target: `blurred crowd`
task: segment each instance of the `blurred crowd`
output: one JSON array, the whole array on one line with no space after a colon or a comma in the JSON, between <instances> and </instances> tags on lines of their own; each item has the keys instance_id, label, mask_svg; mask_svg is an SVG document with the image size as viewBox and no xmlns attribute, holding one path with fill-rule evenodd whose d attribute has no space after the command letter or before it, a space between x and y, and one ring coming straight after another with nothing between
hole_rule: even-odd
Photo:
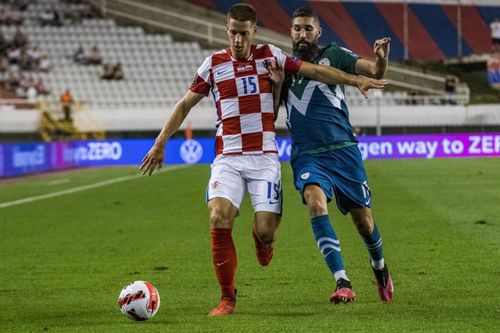
<instances>
[{"instance_id":1,"label":"blurred crowd","mask_svg":"<svg viewBox=\"0 0 500 333\"><path fill-rule=\"evenodd\" d=\"M103 63L102 55L100 50L97 45L93 45L87 52L82 45L77 49L73 55L73 61L78 64L83 65L102 65L101 68L100 79L107 80L122 80L126 77L121 63L119 62L114 64L108 63Z\"/></svg>"},{"instance_id":2,"label":"blurred crowd","mask_svg":"<svg viewBox=\"0 0 500 333\"><path fill-rule=\"evenodd\" d=\"M0 29L0 72L3 89L14 94L18 97L35 101L37 96L50 94L50 91L39 74L51 71L52 63L47 55L40 51L37 45L30 43L28 36L24 33L22 28L25 21L24 13L31 4L37 3L37 0L9 0L0 12L0 26L16 26L15 35L8 40ZM81 23L83 19L94 18L89 6L71 7L63 7L51 6L40 12L36 22L41 26L61 26ZM92 49L83 57L88 64L101 64L101 58L100 51ZM67 0L63 3L80 4L81 0Z\"/></svg>"},{"instance_id":3,"label":"blurred crowd","mask_svg":"<svg viewBox=\"0 0 500 333\"><path fill-rule=\"evenodd\" d=\"M52 65L46 54L42 53L36 45L31 45L28 38L18 27L12 39L8 41L0 30L0 72L5 73L3 85L6 90L14 93L19 97L26 97L30 99L34 99L39 95L45 95L51 92L46 86L41 77L35 78L33 74L37 72L46 72L50 71Z\"/></svg>"}]
</instances>

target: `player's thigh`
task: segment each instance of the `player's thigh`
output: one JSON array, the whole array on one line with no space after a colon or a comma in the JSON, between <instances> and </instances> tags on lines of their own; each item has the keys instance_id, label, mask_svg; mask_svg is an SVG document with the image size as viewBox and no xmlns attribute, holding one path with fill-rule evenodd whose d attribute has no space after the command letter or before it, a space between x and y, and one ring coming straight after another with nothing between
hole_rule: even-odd
<instances>
[{"instance_id":1,"label":"player's thigh","mask_svg":"<svg viewBox=\"0 0 500 333\"><path fill-rule=\"evenodd\" d=\"M323 189L317 184L312 183L307 185L304 190L303 195L303 199L305 202L311 216L317 216L324 215L328 214L328 198Z\"/></svg>"},{"instance_id":2,"label":"player's thigh","mask_svg":"<svg viewBox=\"0 0 500 333\"><path fill-rule=\"evenodd\" d=\"M292 163L292 168L294 176L294 184L296 188L300 193L304 204L308 205L308 200L306 200L306 192L309 199L311 195L320 195L312 190L315 186L320 188L326 198L328 203L333 197L331 177L328 170L323 167L323 160L320 156L310 155L303 155L303 156L296 157Z\"/></svg>"},{"instance_id":3,"label":"player's thigh","mask_svg":"<svg viewBox=\"0 0 500 333\"><path fill-rule=\"evenodd\" d=\"M345 214L353 208L370 208L372 199L371 194L362 160L361 155L357 146L352 146L340 149L332 151L332 161L331 165L333 186L337 204L340 211Z\"/></svg>"},{"instance_id":4,"label":"player's thigh","mask_svg":"<svg viewBox=\"0 0 500 333\"><path fill-rule=\"evenodd\" d=\"M211 166L211 174L206 193L206 199L207 203L216 198L224 198L231 202L238 210L246 192L246 183L241 173L241 168L243 164L240 160L232 158L227 158L233 156L222 156L215 159Z\"/></svg>"},{"instance_id":5,"label":"player's thigh","mask_svg":"<svg viewBox=\"0 0 500 333\"><path fill-rule=\"evenodd\" d=\"M279 214L281 214L282 208L281 168L281 166L276 155L272 154L264 154L262 155L251 156L248 162L246 171L244 172L244 176L247 182L248 191L251 199L254 210L254 212L269 212Z\"/></svg>"}]
</instances>

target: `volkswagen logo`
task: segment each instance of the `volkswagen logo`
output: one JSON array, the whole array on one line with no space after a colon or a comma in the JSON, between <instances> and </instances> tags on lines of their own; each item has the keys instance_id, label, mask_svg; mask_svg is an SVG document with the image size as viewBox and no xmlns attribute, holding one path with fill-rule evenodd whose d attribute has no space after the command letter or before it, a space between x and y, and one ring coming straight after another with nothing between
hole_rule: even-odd
<instances>
[{"instance_id":1,"label":"volkswagen logo","mask_svg":"<svg viewBox=\"0 0 500 333\"><path fill-rule=\"evenodd\" d=\"M201 158L203 154L203 149L201 145L198 141L189 139L191 140L186 140L180 147L180 155L183 160L188 164L192 164L198 162Z\"/></svg>"}]
</instances>

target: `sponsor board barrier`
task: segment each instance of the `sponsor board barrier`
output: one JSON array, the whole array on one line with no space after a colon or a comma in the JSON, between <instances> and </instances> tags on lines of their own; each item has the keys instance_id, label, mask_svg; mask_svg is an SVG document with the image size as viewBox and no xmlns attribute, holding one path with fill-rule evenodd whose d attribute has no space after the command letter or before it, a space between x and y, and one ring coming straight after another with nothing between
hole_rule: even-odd
<instances>
[{"instance_id":1,"label":"sponsor board barrier","mask_svg":"<svg viewBox=\"0 0 500 333\"><path fill-rule=\"evenodd\" d=\"M60 170L77 167L123 165L139 165L143 157L154 143L153 139L125 139L123 140L74 141L50 143L36 143L0 144L0 177L8 177L54 170ZM500 133L471 133L467 134L403 135L385 136L360 136L359 141L359 146L363 159L448 158L483 157L500 157ZM211 137L200 139L173 139L168 142L166 150L165 164L177 164L210 163L214 158L214 141ZM291 144L290 138L277 138L277 146L281 162L290 160Z\"/></svg>"}]
</instances>

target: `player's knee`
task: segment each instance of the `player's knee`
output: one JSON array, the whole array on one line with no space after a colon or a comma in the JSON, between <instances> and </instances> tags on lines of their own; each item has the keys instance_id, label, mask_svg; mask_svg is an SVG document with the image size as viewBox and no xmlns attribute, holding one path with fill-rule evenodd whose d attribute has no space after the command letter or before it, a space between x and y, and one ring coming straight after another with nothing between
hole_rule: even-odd
<instances>
[{"instance_id":1,"label":"player's knee","mask_svg":"<svg viewBox=\"0 0 500 333\"><path fill-rule=\"evenodd\" d=\"M327 206L327 202L323 200L316 198L312 198L307 201L307 204L310 216L319 216L323 215L328 214Z\"/></svg>"},{"instance_id":2,"label":"player's knee","mask_svg":"<svg viewBox=\"0 0 500 333\"><path fill-rule=\"evenodd\" d=\"M226 213L225 215L223 210L219 208L212 208L210 212L210 223L212 228L231 228L232 226L231 220L227 214Z\"/></svg>"}]
</instances>

